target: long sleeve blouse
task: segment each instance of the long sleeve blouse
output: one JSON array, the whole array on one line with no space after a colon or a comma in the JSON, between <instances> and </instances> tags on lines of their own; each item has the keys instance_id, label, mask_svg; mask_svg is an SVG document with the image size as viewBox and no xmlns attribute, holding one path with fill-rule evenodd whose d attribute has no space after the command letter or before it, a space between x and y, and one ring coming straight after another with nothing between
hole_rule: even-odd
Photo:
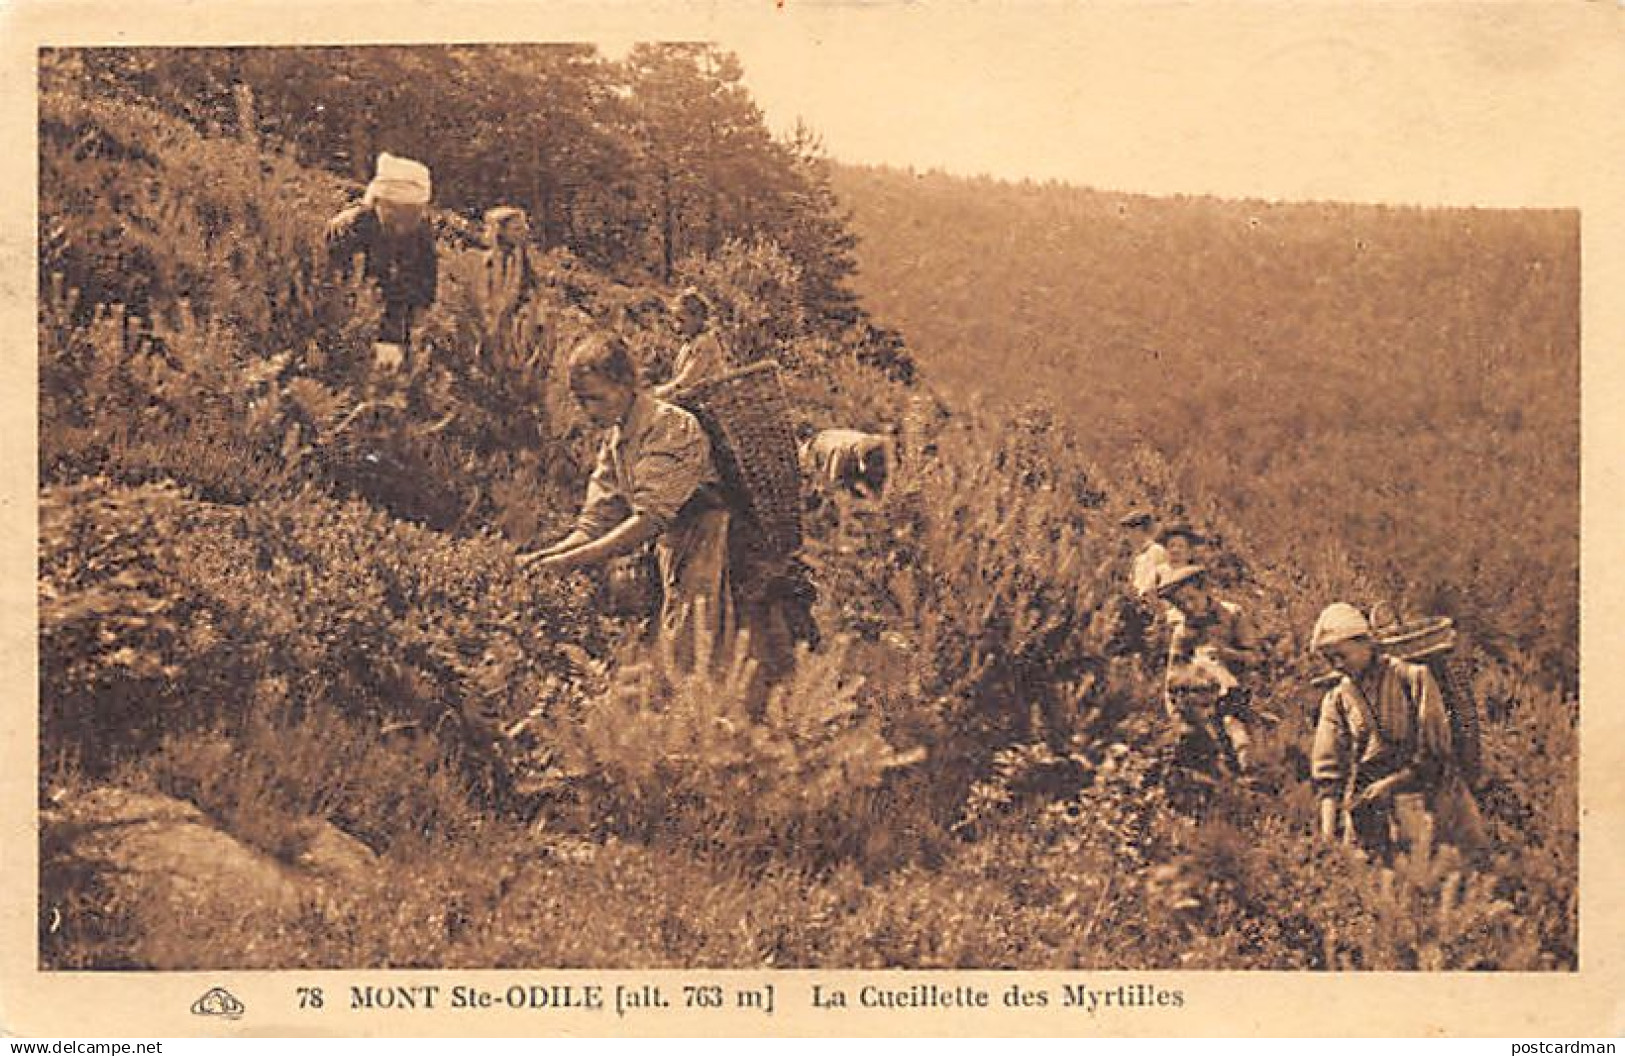
<instances>
[{"instance_id":1,"label":"long sleeve blouse","mask_svg":"<svg viewBox=\"0 0 1625 1056\"><path fill-rule=\"evenodd\" d=\"M1348 676L1323 696L1311 753L1312 778L1324 794L1333 794L1351 784L1361 787L1411 764L1424 788L1436 782L1451 751L1450 725L1441 690L1427 667L1381 656L1373 676L1358 681Z\"/></svg>"},{"instance_id":2,"label":"long sleeve blouse","mask_svg":"<svg viewBox=\"0 0 1625 1056\"><path fill-rule=\"evenodd\" d=\"M576 527L592 537L599 537L633 514L643 514L662 528L670 524L700 488L719 482L707 436L692 413L640 392L623 422L609 430L601 443Z\"/></svg>"}]
</instances>

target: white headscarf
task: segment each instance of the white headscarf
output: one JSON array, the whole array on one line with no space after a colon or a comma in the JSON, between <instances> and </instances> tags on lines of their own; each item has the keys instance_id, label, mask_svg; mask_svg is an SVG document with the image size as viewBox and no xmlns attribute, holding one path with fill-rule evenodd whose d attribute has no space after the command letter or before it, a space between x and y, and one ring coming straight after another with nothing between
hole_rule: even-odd
<instances>
[{"instance_id":1,"label":"white headscarf","mask_svg":"<svg viewBox=\"0 0 1625 1056\"><path fill-rule=\"evenodd\" d=\"M430 169L420 162L382 152L378 157L375 176L366 189L363 200L367 204L383 201L409 205L427 205L431 198L432 187Z\"/></svg>"}]
</instances>

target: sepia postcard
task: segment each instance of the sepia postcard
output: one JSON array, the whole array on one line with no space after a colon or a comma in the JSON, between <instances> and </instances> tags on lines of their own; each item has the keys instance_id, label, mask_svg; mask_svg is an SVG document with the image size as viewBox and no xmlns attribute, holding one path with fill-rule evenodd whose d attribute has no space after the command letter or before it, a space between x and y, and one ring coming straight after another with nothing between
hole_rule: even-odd
<instances>
[{"instance_id":1,"label":"sepia postcard","mask_svg":"<svg viewBox=\"0 0 1625 1056\"><path fill-rule=\"evenodd\" d=\"M0 1033L24 1037L815 1035L1617 1037L1625 1028L1620 637L1625 312L1625 6L1611 2L1341 3L307 3L109 5L13 3L0 16L9 205L0 213L5 289L4 650Z\"/></svg>"}]
</instances>

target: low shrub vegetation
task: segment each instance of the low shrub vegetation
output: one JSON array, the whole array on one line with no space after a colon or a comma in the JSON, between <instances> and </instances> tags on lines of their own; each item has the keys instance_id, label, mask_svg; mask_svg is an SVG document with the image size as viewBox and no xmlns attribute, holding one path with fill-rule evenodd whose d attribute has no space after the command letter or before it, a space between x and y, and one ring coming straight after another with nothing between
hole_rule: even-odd
<instances>
[{"instance_id":1,"label":"low shrub vegetation","mask_svg":"<svg viewBox=\"0 0 1625 1056\"><path fill-rule=\"evenodd\" d=\"M297 912L269 916L225 905L174 922L141 905L99 901L96 876L52 872L41 907L74 919L40 939L47 967L863 967L1571 970L1577 966L1577 687L1570 549L1574 476L1566 447L1532 453L1521 425L1474 445L1458 407L1441 429L1351 420L1334 439L1354 482L1397 491L1365 521L1352 503L1315 507L1324 532L1291 533L1308 515L1301 466L1248 461L1264 434L1220 413L1200 450L1167 436L1114 445L1061 386L983 404L955 385L969 367L953 348L907 347L836 294L843 266L749 229L686 257L611 261L595 235L589 260L560 243L537 253L537 295L498 329L479 297L477 250L446 236L440 300L424 321L419 365L387 379L368 369L376 295L320 268L320 224L353 188L266 142L224 139L126 82L95 96L63 71L42 99L40 500L41 798L59 804L106 783L187 799L243 843L291 866L319 824L334 824L378 855L362 881L314 887ZM554 366L579 334L614 327L659 378L672 345L661 305L680 281L705 290L739 359L780 359L800 427L895 428L896 461L880 498L809 494L806 549L824 642L758 707L743 663L721 662L688 674L636 645L641 628L599 607L594 575L520 572L517 553L567 530L595 443ZM1494 849L1470 861L1449 848L1381 864L1315 839L1306 758L1316 700L1300 633L1332 597L1455 615L1470 632L1475 690L1485 709L1483 801ZM1256 684L1258 782L1251 787L1195 782L1177 768L1161 708L1159 641L1131 635L1123 513L1140 506L1195 515L1223 544L1214 579L1269 632ZM1329 315L1381 319L1409 304L1408 277L1435 264L1390 247L1362 302ZM1483 550L1461 519L1522 482L1545 513ZM1311 393L1278 393L1279 428L1327 429L1323 401L1358 393L1321 373ZM1170 260L1224 219L1164 206L1168 235L1142 249ZM1400 458L1461 467L1490 494L1434 490L1393 469ZM1509 228L1510 243L1560 264L1570 249L1560 224ZM1234 391L1199 373L1181 390L1210 409ZM1500 409L1518 373L1509 352L1482 400ZM1122 292L1128 307L1195 295L1178 285ZM1541 615L1519 600L1531 576L1540 580ZM1394 538L1391 509L1416 509Z\"/></svg>"}]
</instances>

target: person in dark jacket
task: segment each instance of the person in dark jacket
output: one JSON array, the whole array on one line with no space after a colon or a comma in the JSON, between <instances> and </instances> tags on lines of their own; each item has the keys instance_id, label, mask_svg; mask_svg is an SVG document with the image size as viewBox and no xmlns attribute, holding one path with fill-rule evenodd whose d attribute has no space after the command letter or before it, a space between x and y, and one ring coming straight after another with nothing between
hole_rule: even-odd
<instances>
[{"instance_id":1,"label":"person in dark jacket","mask_svg":"<svg viewBox=\"0 0 1625 1056\"><path fill-rule=\"evenodd\" d=\"M347 277L353 274L355 256L364 256L364 276L377 283L385 310L374 347L376 363L389 369L403 365L410 344L410 333L417 313L433 304L437 291L438 267L434 234L426 212L431 195L430 169L418 162L385 153L379 155L375 177L368 186L361 202L342 210L327 223L326 242L331 265Z\"/></svg>"}]
</instances>

